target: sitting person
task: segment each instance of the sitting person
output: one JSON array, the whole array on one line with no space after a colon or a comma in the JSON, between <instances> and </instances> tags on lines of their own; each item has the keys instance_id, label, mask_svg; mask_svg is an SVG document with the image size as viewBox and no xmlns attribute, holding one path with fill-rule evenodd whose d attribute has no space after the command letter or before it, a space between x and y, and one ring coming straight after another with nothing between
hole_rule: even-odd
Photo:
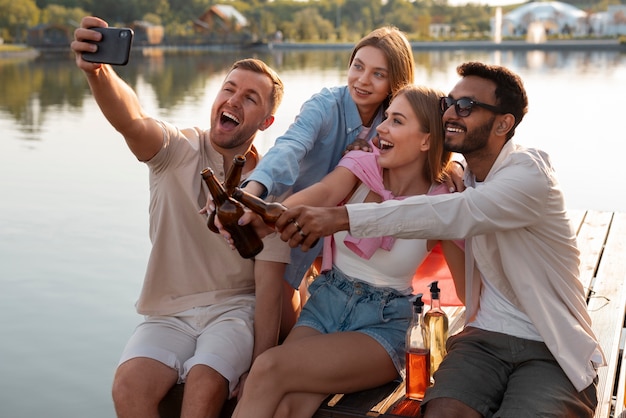
<instances>
[{"instance_id":1,"label":"sitting person","mask_svg":"<svg viewBox=\"0 0 626 418\"><path fill-rule=\"evenodd\" d=\"M375 387L391 381L404 373L406 331L412 312L411 284L416 269L438 241L393 239L389 237L358 240L343 232L326 238L324 242L322 274L310 286L310 297L304 307L296 325L283 344L270 349L259 356L252 367L233 417L275 417L312 416L328 393L348 393ZM347 202L378 202L416 195L449 193L449 187L443 182L451 154L443 149L443 131L439 109L439 97L443 95L436 90L409 85L396 94L385 112L386 118L376 129L378 152L350 151L336 168L319 182L287 198L283 203L287 207L304 204L332 206ZM453 241L443 241L442 246L455 280L464 278L463 252ZM463 293L462 283L458 282L459 293Z\"/></svg>"}]
</instances>

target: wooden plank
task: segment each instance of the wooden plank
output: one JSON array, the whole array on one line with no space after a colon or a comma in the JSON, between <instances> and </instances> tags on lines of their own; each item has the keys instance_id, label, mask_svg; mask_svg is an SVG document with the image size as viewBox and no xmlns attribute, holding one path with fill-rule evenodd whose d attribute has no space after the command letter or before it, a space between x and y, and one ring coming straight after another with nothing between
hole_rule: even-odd
<instances>
[{"instance_id":1,"label":"wooden plank","mask_svg":"<svg viewBox=\"0 0 626 418\"><path fill-rule=\"evenodd\" d=\"M343 396L337 401L334 395L329 396L318 410L313 416L315 418L350 418L355 417L378 416L382 417L385 411L380 410L381 404L394 395L399 385L403 385L403 382L396 380L375 388L354 393Z\"/></svg>"},{"instance_id":2,"label":"wooden plank","mask_svg":"<svg viewBox=\"0 0 626 418\"><path fill-rule=\"evenodd\" d=\"M622 412L626 411L626 401L625 397L626 385L626 349L622 346L621 368L619 374L617 390L616 399L614 410L614 416L618 416ZM624 334L624 329L622 329L622 334Z\"/></svg>"},{"instance_id":3,"label":"wooden plank","mask_svg":"<svg viewBox=\"0 0 626 418\"><path fill-rule=\"evenodd\" d=\"M567 211L571 222L574 227L577 234L585 217L587 211L583 210L571 210L571 209Z\"/></svg>"},{"instance_id":4,"label":"wooden plank","mask_svg":"<svg viewBox=\"0 0 626 418\"><path fill-rule=\"evenodd\" d=\"M598 406L595 417L600 418L608 418L612 410L612 399L614 385L618 370L620 339L626 313L626 260L623 256L626 252L626 214L619 214L615 213L610 226L610 231L600 262L595 279L592 284L593 293L589 299L588 306L593 328L605 354L608 365L598 370L599 383L598 388Z\"/></svg>"},{"instance_id":5,"label":"wooden plank","mask_svg":"<svg viewBox=\"0 0 626 418\"><path fill-rule=\"evenodd\" d=\"M588 211L578 233L577 239L580 252L580 279L586 291L589 291L593 279L596 272L605 241L607 236L612 215L612 212L606 212Z\"/></svg>"}]
</instances>

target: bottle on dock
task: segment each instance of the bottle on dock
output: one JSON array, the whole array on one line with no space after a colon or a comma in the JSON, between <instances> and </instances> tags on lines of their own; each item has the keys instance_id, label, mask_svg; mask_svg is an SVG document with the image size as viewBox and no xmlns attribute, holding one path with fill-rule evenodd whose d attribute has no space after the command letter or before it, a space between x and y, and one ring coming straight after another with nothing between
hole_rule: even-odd
<instances>
[{"instance_id":1,"label":"bottle on dock","mask_svg":"<svg viewBox=\"0 0 626 418\"><path fill-rule=\"evenodd\" d=\"M424 317L424 322L427 329L429 338L428 342L430 351L430 374L431 380L443 359L447 353L446 346L448 335L448 318L445 312L441 309L440 296L440 290L438 286L438 281L434 281L430 284L431 300L431 307Z\"/></svg>"},{"instance_id":2,"label":"bottle on dock","mask_svg":"<svg viewBox=\"0 0 626 418\"><path fill-rule=\"evenodd\" d=\"M411 399L418 400L422 400L426 390L430 385L430 353L427 341L426 329L423 320L423 306L422 295L420 292L413 303L413 315L407 331L406 340L406 396Z\"/></svg>"},{"instance_id":3,"label":"bottle on dock","mask_svg":"<svg viewBox=\"0 0 626 418\"><path fill-rule=\"evenodd\" d=\"M250 224L241 226L238 223L239 218L243 215L244 211L243 205L236 200L228 196L224 187L216 178L212 169L208 167L201 171L202 176L209 189L216 207L215 213L225 230L230 233L232 240L240 255L244 258L251 258L257 255L263 248L263 243L254 229ZM211 222L210 217L208 222Z\"/></svg>"}]
</instances>

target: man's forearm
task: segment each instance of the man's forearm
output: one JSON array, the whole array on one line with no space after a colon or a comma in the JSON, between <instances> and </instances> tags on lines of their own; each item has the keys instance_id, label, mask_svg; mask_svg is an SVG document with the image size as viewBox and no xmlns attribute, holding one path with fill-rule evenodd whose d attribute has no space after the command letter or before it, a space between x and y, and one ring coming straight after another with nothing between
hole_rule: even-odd
<instances>
[{"instance_id":1,"label":"man's forearm","mask_svg":"<svg viewBox=\"0 0 626 418\"><path fill-rule=\"evenodd\" d=\"M132 121L145 117L142 113L142 109L137 96L130 86L119 77L111 67L107 65L103 65L99 71L87 74L87 80L97 103L104 115L114 128L123 133L124 131Z\"/></svg>"}]
</instances>

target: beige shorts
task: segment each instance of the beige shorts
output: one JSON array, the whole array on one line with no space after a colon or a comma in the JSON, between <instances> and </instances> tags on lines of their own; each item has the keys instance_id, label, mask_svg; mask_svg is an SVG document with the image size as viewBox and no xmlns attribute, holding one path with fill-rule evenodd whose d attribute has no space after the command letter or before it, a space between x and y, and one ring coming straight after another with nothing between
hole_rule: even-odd
<instances>
[{"instance_id":1,"label":"beige shorts","mask_svg":"<svg viewBox=\"0 0 626 418\"><path fill-rule=\"evenodd\" d=\"M158 361L178 371L180 383L184 382L189 371L194 365L201 364L211 367L227 379L232 393L238 382L241 375L250 369L254 341L253 332L253 321L255 301L254 295L240 295L210 306L198 307L176 314L167 316L146 316L145 321L138 325L122 353L119 364L138 357L147 357Z\"/></svg>"}]
</instances>

